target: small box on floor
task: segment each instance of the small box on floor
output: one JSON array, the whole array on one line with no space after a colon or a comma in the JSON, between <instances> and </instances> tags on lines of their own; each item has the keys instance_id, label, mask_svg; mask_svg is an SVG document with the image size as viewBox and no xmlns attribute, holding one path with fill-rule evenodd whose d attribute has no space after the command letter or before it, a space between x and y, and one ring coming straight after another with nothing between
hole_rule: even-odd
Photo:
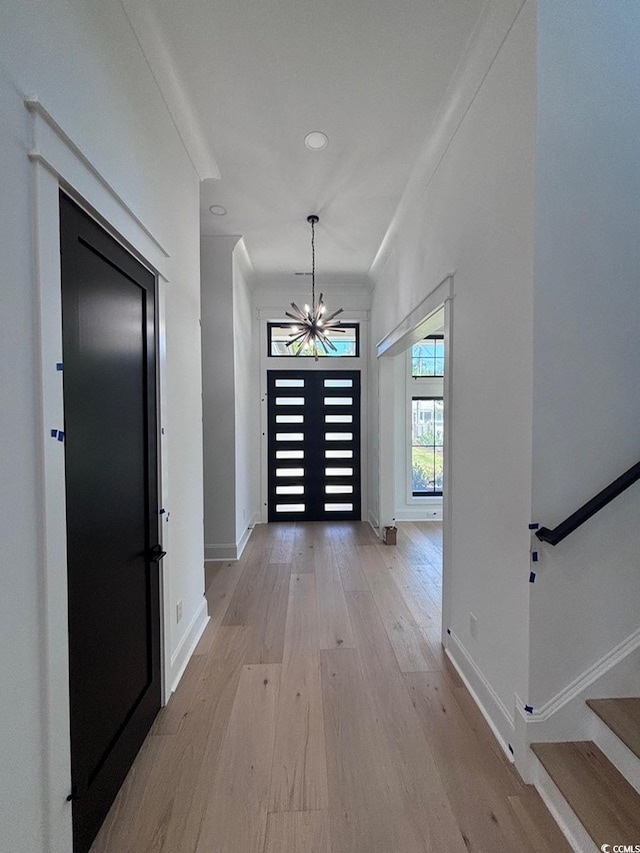
<instances>
[{"instance_id":1,"label":"small box on floor","mask_svg":"<svg viewBox=\"0 0 640 853\"><path fill-rule=\"evenodd\" d=\"M393 526L384 526L383 539L384 544L389 545L396 545L397 527Z\"/></svg>"}]
</instances>

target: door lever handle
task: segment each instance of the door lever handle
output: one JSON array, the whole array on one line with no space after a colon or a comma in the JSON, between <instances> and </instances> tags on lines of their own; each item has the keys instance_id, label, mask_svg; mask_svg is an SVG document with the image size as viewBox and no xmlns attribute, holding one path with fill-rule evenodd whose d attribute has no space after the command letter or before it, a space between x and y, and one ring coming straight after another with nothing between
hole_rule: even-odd
<instances>
[{"instance_id":1,"label":"door lever handle","mask_svg":"<svg viewBox=\"0 0 640 853\"><path fill-rule=\"evenodd\" d=\"M156 544L149 549L145 554L145 556L150 562L155 563L159 562L166 554L167 552L163 550L160 544Z\"/></svg>"}]
</instances>

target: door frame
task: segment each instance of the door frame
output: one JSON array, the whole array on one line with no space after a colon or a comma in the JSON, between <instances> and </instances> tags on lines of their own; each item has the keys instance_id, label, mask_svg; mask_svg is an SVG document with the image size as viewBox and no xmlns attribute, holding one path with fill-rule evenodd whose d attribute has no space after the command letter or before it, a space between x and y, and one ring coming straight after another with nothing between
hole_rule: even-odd
<instances>
[{"instance_id":1,"label":"door frame","mask_svg":"<svg viewBox=\"0 0 640 853\"><path fill-rule=\"evenodd\" d=\"M452 526L453 506L451 482L452 434L451 404L452 396L452 371L454 347L453 323L454 315L454 275L449 274L390 332L377 345L379 401L393 400L394 366L392 357L406 352L411 346L433 330L432 318L444 307L444 331L445 353L444 386L443 394L445 417L444 442L443 535L442 594L442 644L447 646L447 628L450 622L451 602L451 582L453 563L451 530ZM393 469L394 451L394 415L390 407L379 404L378 417L379 500L378 515L379 531L395 522L395 481Z\"/></svg>"},{"instance_id":2,"label":"door frame","mask_svg":"<svg viewBox=\"0 0 640 853\"><path fill-rule=\"evenodd\" d=\"M268 423L267 400L267 371L272 370L288 370L329 371L351 370L360 372L360 436L361 458L361 505L362 521L368 521L368 486L370 471L367 450L369 434L367 413L368 409L369 315L369 310L345 309L341 318L348 322L359 322L359 357L320 357L317 362L311 357L301 357L289 356L270 357L267 353L267 323L272 322L292 322L281 314L282 309L260 307L257 311L258 335L260 358L260 414L261 448L260 523L268 523Z\"/></svg>"},{"instance_id":3,"label":"door frame","mask_svg":"<svg viewBox=\"0 0 640 853\"><path fill-rule=\"evenodd\" d=\"M64 192L156 277L156 342L159 506L163 506L166 489L166 448L163 442L162 414L165 409L165 295L169 252L35 97L24 100L31 115L33 146L27 155L32 164L34 204L34 252L38 299L36 318L39 328L39 375L40 397L39 450L42 487L39 502L42 527L40 538L41 580L39 604L42 616L41 663L42 751L46 759L41 793L44 809L43 837L47 852L72 850L71 804L66 799L70 792L70 767L67 575L64 444L58 433L65 423L62 378L62 319L61 290L59 192ZM169 628L171 624L168 597L169 554L161 563L160 594L162 704L166 703L170 689Z\"/></svg>"}]
</instances>

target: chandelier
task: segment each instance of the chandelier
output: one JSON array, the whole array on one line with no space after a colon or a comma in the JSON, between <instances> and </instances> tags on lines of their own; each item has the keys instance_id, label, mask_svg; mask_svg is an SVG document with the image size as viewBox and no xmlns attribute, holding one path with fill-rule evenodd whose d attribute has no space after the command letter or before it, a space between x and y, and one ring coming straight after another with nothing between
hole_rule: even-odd
<instances>
[{"instance_id":1,"label":"chandelier","mask_svg":"<svg viewBox=\"0 0 640 853\"><path fill-rule=\"evenodd\" d=\"M337 348L329 337L329 333L344 333L344 329L340 328L340 321L333 319L343 311L342 307L329 315L321 292L316 305L315 296L315 226L319 220L318 215L312 214L307 217L307 221L311 226L312 270L312 297L311 306L305 305L303 311L293 301L290 305L294 312L286 311L286 316L294 320L296 325L292 325L287 348L297 343L298 347L294 355L298 356L304 349L311 348L316 362L318 359L318 344L323 348L325 354L329 354L329 350L336 352Z\"/></svg>"}]
</instances>

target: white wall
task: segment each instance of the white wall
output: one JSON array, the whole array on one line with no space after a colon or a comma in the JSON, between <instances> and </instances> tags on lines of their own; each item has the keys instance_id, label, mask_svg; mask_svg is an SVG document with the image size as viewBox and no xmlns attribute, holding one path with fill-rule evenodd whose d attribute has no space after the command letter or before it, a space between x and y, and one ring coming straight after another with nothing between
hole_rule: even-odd
<instances>
[{"instance_id":1,"label":"white wall","mask_svg":"<svg viewBox=\"0 0 640 853\"><path fill-rule=\"evenodd\" d=\"M2 405L0 415L4 440L0 454L2 470L0 477L0 519L4 592L0 600L0 718L3 722L0 731L0 786L4 794L0 800L0 822L7 848L25 853L42 849L43 792L40 780L44 748L40 704L39 672L41 635L38 574L41 551L37 532L40 518L38 489L40 424L38 414L36 340L37 305L35 296L31 217L32 213L30 171L26 155L28 117L11 78L3 68L0 84L0 158L3 186L1 199L3 227L0 231L0 254L3 259L0 295L0 348L2 355Z\"/></svg>"},{"instance_id":2,"label":"white wall","mask_svg":"<svg viewBox=\"0 0 640 853\"><path fill-rule=\"evenodd\" d=\"M35 210L33 167L26 156L31 143L31 118L23 105L23 96L36 94L68 134L169 252L166 262L166 348L163 489L171 515L166 527L170 553L166 560L168 607L175 614L176 601L183 600L184 620L170 633L169 654L172 658L203 600L199 312L199 184L121 9L115 0L101 2L8 0L3 4L0 34L0 166L2 170L1 288L2 408L1 504L3 597L0 606L0 771L2 848L17 853L70 852L70 806L64 801L71 779L63 772L55 778L53 797L45 781L51 744L46 726L50 715L61 713L67 701L63 684L44 686L45 661L57 658L60 648L46 648L43 575L42 430L50 426L41 407L42 388L38 365L39 331L33 229Z\"/></svg>"},{"instance_id":3,"label":"white wall","mask_svg":"<svg viewBox=\"0 0 640 853\"><path fill-rule=\"evenodd\" d=\"M536 521L552 528L640 458L640 347L638 343L640 244L640 103L636 84L640 76L640 6L633 0L604 4L595 0L539 0L538 75L539 79L533 438L533 513ZM555 548L542 545L539 573L531 601L531 704L542 705L638 628L640 593L640 529L637 522L640 491L638 484Z\"/></svg>"},{"instance_id":4,"label":"white wall","mask_svg":"<svg viewBox=\"0 0 640 853\"><path fill-rule=\"evenodd\" d=\"M253 271L242 241L238 236L218 237L203 235L201 241L202 299L203 413L205 506L205 558L210 559L234 559L240 555L259 513L260 400L259 393L259 362L256 320L251 287Z\"/></svg>"},{"instance_id":5,"label":"white wall","mask_svg":"<svg viewBox=\"0 0 640 853\"><path fill-rule=\"evenodd\" d=\"M236 428L234 350L234 274L233 251L239 237L216 237L203 235L201 239L202 310L203 416L205 539L205 555L206 559L231 558L236 544L236 470L234 453Z\"/></svg>"},{"instance_id":6,"label":"white wall","mask_svg":"<svg viewBox=\"0 0 640 853\"><path fill-rule=\"evenodd\" d=\"M311 282L309 277L287 276L293 280L293 284L285 280L285 276L277 277L260 277L256 282L254 288L254 301L257 309L271 314L273 319L287 319L283 313L289 308L292 301L301 307L311 301ZM337 275L325 275L317 277L316 291L324 293L324 301L330 311L343 307L346 312L368 312L371 303L370 282L366 276L356 278L352 276L347 284ZM344 315L340 315L339 320L347 319Z\"/></svg>"},{"instance_id":7,"label":"white wall","mask_svg":"<svg viewBox=\"0 0 640 853\"><path fill-rule=\"evenodd\" d=\"M505 740L511 735L514 695L527 686L529 533L531 473L532 325L536 74L535 57L535 4L527 1L518 15L519 4L490 4L484 26L470 49L468 59L441 115L444 130L433 128L440 149L427 151L400 206L397 219L374 267L376 282L372 312L373 340L381 340L451 272L454 277L454 310L450 418L452 432L449 483L452 504L451 537L450 651L455 654ZM478 618L477 638L470 636L470 611ZM378 381L372 376L373 395Z\"/></svg>"},{"instance_id":8,"label":"white wall","mask_svg":"<svg viewBox=\"0 0 640 853\"><path fill-rule=\"evenodd\" d=\"M233 297L235 384L236 388L235 411L236 504L235 541L243 545L250 534L250 528L259 520L260 514L260 425L259 338L257 315L253 303L253 293L250 286L254 276L244 245L242 241L237 244L234 253Z\"/></svg>"}]
</instances>

